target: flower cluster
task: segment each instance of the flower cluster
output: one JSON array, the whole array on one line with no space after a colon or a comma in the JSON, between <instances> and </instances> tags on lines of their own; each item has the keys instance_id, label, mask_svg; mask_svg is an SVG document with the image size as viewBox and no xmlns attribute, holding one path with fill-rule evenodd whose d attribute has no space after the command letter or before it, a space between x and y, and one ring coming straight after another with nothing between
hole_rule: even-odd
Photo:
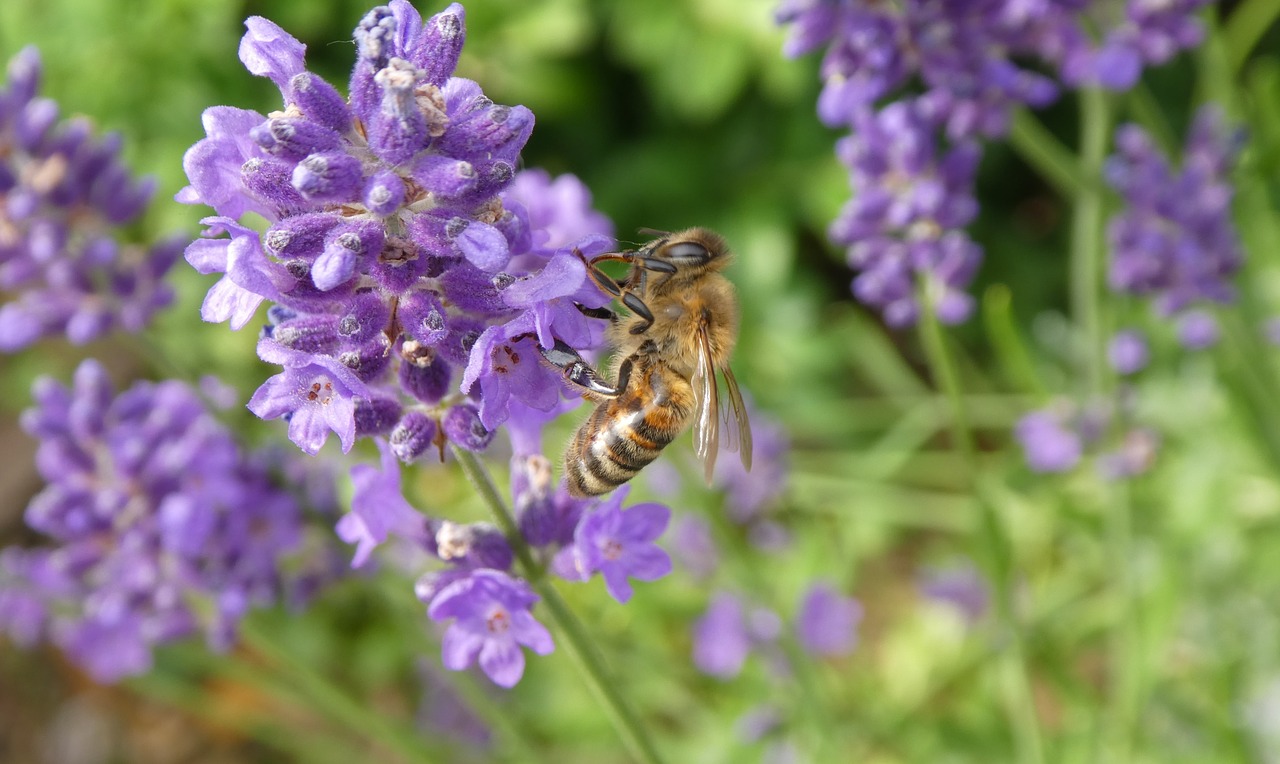
<instances>
[{"instance_id":1,"label":"flower cluster","mask_svg":"<svg viewBox=\"0 0 1280 764\"><path fill-rule=\"evenodd\" d=\"M153 180L135 180L118 158L121 142L117 134L97 139L89 122L82 118L60 120L57 103L37 96L41 74L40 57L34 48L24 49L8 63L8 80L0 88L0 291L12 299L0 305L0 352L15 352L42 338L61 333L76 344L88 342L117 326L133 333L143 329L156 311L172 302L172 290L161 280L180 255L182 242L174 238L145 248L119 240L117 230L141 216L154 190Z\"/></svg>"},{"instance_id":2,"label":"flower cluster","mask_svg":"<svg viewBox=\"0 0 1280 764\"><path fill-rule=\"evenodd\" d=\"M406 0L370 10L354 31L358 54L347 97L304 67L304 46L271 21L249 18L239 54L249 71L273 79L283 95L283 108L268 115L225 106L209 108L203 118L208 137L191 147L183 162L191 183L176 198L213 207L205 237L187 247L187 260L202 273L222 273L201 308L204 319L243 327L265 300L272 304L257 354L284 369L258 389L248 406L263 419L286 418L291 439L308 454L317 452L333 431L347 451L358 436L387 435L395 455L407 463L448 442L470 450L484 449L515 403L543 413L560 405L562 388L557 371L540 361L537 344L550 348L558 338L581 350L601 344L603 328L580 313L575 303L599 307L605 299L591 284L574 247L589 255L610 247L611 223L590 209L590 197L576 180L514 170L534 123L528 108L493 104L474 81L452 76L465 38L464 11L457 3L424 21ZM264 233L242 223L247 212L267 220Z\"/></svg>"},{"instance_id":3,"label":"flower cluster","mask_svg":"<svg viewBox=\"0 0 1280 764\"><path fill-rule=\"evenodd\" d=\"M1125 400L1121 399L1119 408L1101 404L1081 407L1067 401L1059 401L1046 408L1030 412L1021 418L1014 428L1015 439L1021 444L1028 467L1037 473L1064 473L1072 471L1092 451L1096 457L1095 466L1102 477L1113 480L1131 477L1144 473L1153 465L1159 445L1158 437L1152 430L1134 422Z\"/></svg>"},{"instance_id":4,"label":"flower cluster","mask_svg":"<svg viewBox=\"0 0 1280 764\"><path fill-rule=\"evenodd\" d=\"M1235 293L1230 281L1242 264L1242 252L1231 216L1232 187L1229 176L1240 147L1242 135L1225 127L1221 113L1211 105L1198 111L1185 145L1181 167L1174 169L1143 130L1135 125L1123 125L1116 133L1117 154L1109 158L1105 170L1107 181L1121 194L1127 207L1109 224L1108 235L1111 251L1109 283L1116 292L1151 297L1159 313L1166 316L1179 313L1198 302L1232 302ZM1192 318L1181 332L1189 348L1212 344L1212 329L1203 327L1203 319Z\"/></svg>"},{"instance_id":5,"label":"flower cluster","mask_svg":"<svg viewBox=\"0 0 1280 764\"><path fill-rule=\"evenodd\" d=\"M777 12L778 22L792 27L783 51L793 58L827 46L820 70L823 84L817 111L826 125L852 130L837 152L848 169L855 195L830 228L830 239L846 249L850 265L860 272L852 287L856 298L881 312L889 325L904 326L917 321L921 288L943 322L958 323L970 316L973 301L965 293L983 254L964 230L978 210L973 195L974 172L981 153L978 138L1002 138L1008 131L1015 106L1043 107L1058 97L1058 82L1015 61L1039 61L1057 70L1063 83L1125 89L1134 86L1144 65L1162 63L1181 50L1198 43L1202 32L1192 13L1206 0L1152 3L1147 0L1129 0L1121 10L1116 3L1079 0L978 0L971 2L924 0L884 3L861 0L784 0ZM1089 30L1104 30L1102 42L1095 44Z\"/></svg>"},{"instance_id":6,"label":"flower cluster","mask_svg":"<svg viewBox=\"0 0 1280 764\"><path fill-rule=\"evenodd\" d=\"M154 645L204 631L211 646L222 650L232 642L237 624L249 608L286 598L291 584L309 585L308 581L286 581L281 559L298 547L302 532L302 508L297 496L278 488L268 467L273 459L243 452L190 388L180 382L139 383L117 396L101 365L89 360L81 364L70 388L48 378L37 381L33 393L37 405L22 416L25 430L40 440L36 466L47 484L25 510L29 527L52 538L55 547L5 549L0 555L0 628L25 645L47 636L100 681L111 681L148 670Z\"/></svg>"}]
</instances>

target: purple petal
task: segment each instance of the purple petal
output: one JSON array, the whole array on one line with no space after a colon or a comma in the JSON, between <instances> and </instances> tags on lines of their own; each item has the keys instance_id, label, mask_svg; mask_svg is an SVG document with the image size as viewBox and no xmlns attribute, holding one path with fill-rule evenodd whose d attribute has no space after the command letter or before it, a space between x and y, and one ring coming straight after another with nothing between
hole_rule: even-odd
<instances>
[{"instance_id":1,"label":"purple petal","mask_svg":"<svg viewBox=\"0 0 1280 764\"><path fill-rule=\"evenodd\" d=\"M522 677L525 666L525 659L523 653L513 640L505 639L488 639L484 644L479 654L479 663L483 671L496 684L505 688L513 687Z\"/></svg>"},{"instance_id":2,"label":"purple petal","mask_svg":"<svg viewBox=\"0 0 1280 764\"><path fill-rule=\"evenodd\" d=\"M262 295L252 293L236 285L229 276L224 276L208 292L202 305L201 312L202 320L213 323L229 322L229 326L234 330L240 330L252 319L263 299Z\"/></svg>"},{"instance_id":3,"label":"purple petal","mask_svg":"<svg viewBox=\"0 0 1280 764\"><path fill-rule=\"evenodd\" d=\"M465 669L473 663L477 656L486 645L486 641L483 636L464 628L459 624L453 624L447 630L442 641L442 662L446 668L457 671Z\"/></svg>"},{"instance_id":4,"label":"purple petal","mask_svg":"<svg viewBox=\"0 0 1280 764\"><path fill-rule=\"evenodd\" d=\"M660 537L668 526L671 515L671 510L662 504L654 503L643 503L631 507L623 512L623 530L620 535L622 539L631 542L651 542Z\"/></svg>"},{"instance_id":5,"label":"purple petal","mask_svg":"<svg viewBox=\"0 0 1280 764\"><path fill-rule=\"evenodd\" d=\"M656 546L649 545L629 551L626 557L627 573L633 578L643 581L653 581L668 575L672 570L672 560L666 551Z\"/></svg>"},{"instance_id":6,"label":"purple petal","mask_svg":"<svg viewBox=\"0 0 1280 764\"><path fill-rule=\"evenodd\" d=\"M455 242L465 258L474 266L488 273L496 272L508 263L510 255L506 239L498 229L491 225L476 221L470 221L466 228L457 237Z\"/></svg>"},{"instance_id":7,"label":"purple petal","mask_svg":"<svg viewBox=\"0 0 1280 764\"><path fill-rule=\"evenodd\" d=\"M526 610L519 610L512 613L511 633L517 642L529 648L539 655L548 655L554 651L554 642L549 631Z\"/></svg>"},{"instance_id":8,"label":"purple petal","mask_svg":"<svg viewBox=\"0 0 1280 764\"><path fill-rule=\"evenodd\" d=\"M617 602L624 604L633 596L633 588L628 580L627 571L623 566L617 563L606 563L600 570L608 592Z\"/></svg>"},{"instance_id":9,"label":"purple petal","mask_svg":"<svg viewBox=\"0 0 1280 764\"><path fill-rule=\"evenodd\" d=\"M289 92L289 81L304 70L305 46L275 23L260 16L251 16L244 22L248 31L242 38L239 49L239 58L253 75L269 77L285 95Z\"/></svg>"}]
</instances>

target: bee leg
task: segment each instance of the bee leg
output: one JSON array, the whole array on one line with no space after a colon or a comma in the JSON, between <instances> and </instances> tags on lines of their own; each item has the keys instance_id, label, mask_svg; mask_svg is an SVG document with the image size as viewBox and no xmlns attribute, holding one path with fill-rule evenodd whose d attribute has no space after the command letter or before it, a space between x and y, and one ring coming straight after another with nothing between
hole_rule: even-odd
<instances>
[{"instance_id":1,"label":"bee leg","mask_svg":"<svg viewBox=\"0 0 1280 764\"><path fill-rule=\"evenodd\" d=\"M538 348L547 361L561 370L566 380L592 395L608 398L617 397L625 386L621 385L616 387L608 384L594 368L574 349L558 339L552 349Z\"/></svg>"},{"instance_id":2,"label":"bee leg","mask_svg":"<svg viewBox=\"0 0 1280 764\"><path fill-rule=\"evenodd\" d=\"M606 308L590 308L579 303L574 303L576 308L584 315L588 317L613 321L617 320L617 314L613 311Z\"/></svg>"},{"instance_id":3,"label":"bee leg","mask_svg":"<svg viewBox=\"0 0 1280 764\"><path fill-rule=\"evenodd\" d=\"M642 334L648 330L654 321L654 316L645 303L637 296L633 293L629 292L622 296L622 303L644 321L630 328L630 333L635 335Z\"/></svg>"}]
</instances>

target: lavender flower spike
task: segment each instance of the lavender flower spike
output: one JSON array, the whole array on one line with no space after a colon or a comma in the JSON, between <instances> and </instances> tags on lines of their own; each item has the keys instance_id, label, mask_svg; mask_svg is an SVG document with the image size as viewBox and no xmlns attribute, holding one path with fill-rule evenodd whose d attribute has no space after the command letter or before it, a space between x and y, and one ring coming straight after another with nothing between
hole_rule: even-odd
<instances>
[{"instance_id":1,"label":"lavender flower spike","mask_svg":"<svg viewBox=\"0 0 1280 764\"><path fill-rule=\"evenodd\" d=\"M429 618L438 621L454 619L443 637L443 665L452 670L462 670L476 662L495 684L509 688L518 683L524 673L525 659L520 647L525 646L540 655L550 654L555 648L550 634L528 611L538 598L526 584L496 570L476 568L467 576L448 585L435 596L428 609Z\"/></svg>"},{"instance_id":2,"label":"lavender flower spike","mask_svg":"<svg viewBox=\"0 0 1280 764\"><path fill-rule=\"evenodd\" d=\"M249 18L239 53L250 72L268 77L280 87L283 106L267 115L223 105L205 110L206 137L188 150L183 162L190 184L176 196L180 202L212 206L204 237L187 247L187 260L202 273L223 275L208 293L201 317L245 327L263 302L270 304L260 357L286 367L258 390L250 408L261 417L288 419L290 438L307 453L315 453L333 431L348 451L358 436L389 435L395 455L409 463L447 441L471 450L485 449L515 403L549 411L560 403L562 392L528 335L547 348L558 338L583 351L602 345L602 331L572 307L575 300L591 301L589 281L568 249L590 235L611 234L611 224L588 207L589 197L573 177L540 183L537 175L509 195L534 119L528 108L494 104L475 82L452 76L466 35L463 8L456 4L425 20L404 0L369 10L354 31L357 58L345 100L336 88L305 68L304 46L266 18ZM247 227L248 213L266 220L266 232Z\"/></svg>"},{"instance_id":3,"label":"lavender flower spike","mask_svg":"<svg viewBox=\"0 0 1280 764\"><path fill-rule=\"evenodd\" d=\"M26 48L9 62L7 82L0 86L0 242L0 293L10 300L0 304L0 352L16 352L45 337L61 334L75 344L88 342L115 328L137 333L147 325L155 312L172 302L172 290L162 279L181 253L181 242L173 238L145 247L120 241L117 230L141 216L156 185L153 180L134 180L118 158L121 142L117 135L96 139L87 119L58 120L57 104L36 96L42 67L35 48Z\"/></svg>"},{"instance_id":4,"label":"lavender flower spike","mask_svg":"<svg viewBox=\"0 0 1280 764\"><path fill-rule=\"evenodd\" d=\"M99 681L112 681L148 670L153 646L202 631L213 648L224 649L232 643L236 626L249 608L274 602L287 594L290 583L281 576L282 557L300 544L300 502L277 487L269 470L274 459L242 451L189 387L177 382L139 383L117 396L101 365L88 360L80 365L71 388L48 379L37 381L33 393L37 405L22 415L23 428L40 440L36 466L47 484L26 509L27 525L51 538L52 547L4 550L0 557L0 628L27 643L41 635L58 644Z\"/></svg>"}]
</instances>

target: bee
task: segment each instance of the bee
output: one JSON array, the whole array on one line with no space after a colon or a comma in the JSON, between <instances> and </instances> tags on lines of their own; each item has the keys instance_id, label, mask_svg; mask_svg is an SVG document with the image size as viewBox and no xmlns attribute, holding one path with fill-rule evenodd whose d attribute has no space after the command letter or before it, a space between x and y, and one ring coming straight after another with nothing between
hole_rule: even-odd
<instances>
[{"instance_id":1,"label":"bee","mask_svg":"<svg viewBox=\"0 0 1280 764\"><path fill-rule=\"evenodd\" d=\"M589 260L579 253L593 282L631 311L624 316L607 309L578 307L586 315L611 321L605 336L615 353L611 384L567 344L557 340L553 348L541 350L545 359L562 370L566 379L597 404L565 449L564 469L570 494L581 497L602 495L631 479L690 425L693 429L696 455L710 483L720 445L723 419L726 448L738 451L744 467L750 470L752 445L746 407L729 362L738 335L739 309L734 287L721 273L732 257L722 236L701 227L674 233L649 232L661 236L636 250L600 255ZM632 267L623 281L615 281L599 267L606 261L623 261ZM722 376L727 399L722 407L716 375Z\"/></svg>"}]
</instances>

